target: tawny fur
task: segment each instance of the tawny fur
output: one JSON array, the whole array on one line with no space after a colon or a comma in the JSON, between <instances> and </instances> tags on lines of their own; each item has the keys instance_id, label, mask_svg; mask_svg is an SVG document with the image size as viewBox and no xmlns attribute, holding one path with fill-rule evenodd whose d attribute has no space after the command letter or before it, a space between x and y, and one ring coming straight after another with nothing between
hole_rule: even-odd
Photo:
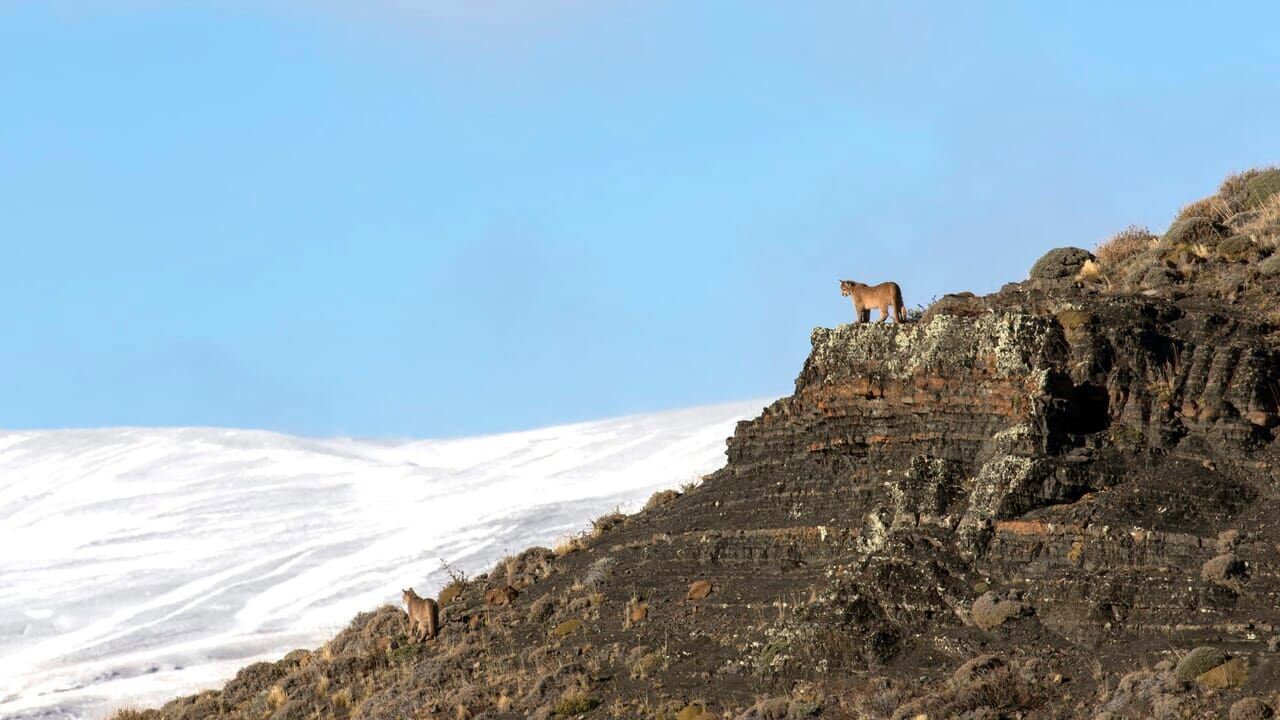
<instances>
[{"instance_id":1,"label":"tawny fur","mask_svg":"<svg viewBox=\"0 0 1280 720\"><path fill-rule=\"evenodd\" d=\"M884 323L892 310L894 321L898 323L904 322L906 313L900 288L895 282L886 282L872 286L849 280L841 280L840 284L841 294L852 298L858 322L870 322L870 310L877 307L881 314L877 322Z\"/></svg>"},{"instance_id":2,"label":"tawny fur","mask_svg":"<svg viewBox=\"0 0 1280 720\"><path fill-rule=\"evenodd\" d=\"M404 589L403 594L403 600L406 605L409 618L410 633L414 635L416 640L434 639L438 633L439 623L439 611L437 602L433 599L419 597L413 589Z\"/></svg>"}]
</instances>

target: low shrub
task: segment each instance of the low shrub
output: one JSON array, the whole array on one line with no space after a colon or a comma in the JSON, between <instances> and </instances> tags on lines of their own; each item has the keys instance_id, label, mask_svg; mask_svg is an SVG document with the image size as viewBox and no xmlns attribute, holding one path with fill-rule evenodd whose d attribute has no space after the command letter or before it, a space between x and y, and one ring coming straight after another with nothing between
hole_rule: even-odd
<instances>
[{"instance_id":1,"label":"low shrub","mask_svg":"<svg viewBox=\"0 0 1280 720\"><path fill-rule=\"evenodd\" d=\"M1132 225L1113 236L1106 241L1098 245L1094 253L1099 263L1105 266L1115 267L1137 254L1153 247L1157 240L1156 236L1145 227Z\"/></svg>"},{"instance_id":2,"label":"low shrub","mask_svg":"<svg viewBox=\"0 0 1280 720\"><path fill-rule=\"evenodd\" d=\"M600 700L586 693L574 692L566 695L556 702L552 710L552 716L557 717L570 717L591 711L600 705Z\"/></svg>"},{"instance_id":3,"label":"low shrub","mask_svg":"<svg viewBox=\"0 0 1280 720\"><path fill-rule=\"evenodd\" d=\"M1223 651L1213 646L1201 646L1192 650L1179 661L1175 669L1175 675L1180 680L1188 682L1208 671L1225 663L1229 656Z\"/></svg>"}]
</instances>

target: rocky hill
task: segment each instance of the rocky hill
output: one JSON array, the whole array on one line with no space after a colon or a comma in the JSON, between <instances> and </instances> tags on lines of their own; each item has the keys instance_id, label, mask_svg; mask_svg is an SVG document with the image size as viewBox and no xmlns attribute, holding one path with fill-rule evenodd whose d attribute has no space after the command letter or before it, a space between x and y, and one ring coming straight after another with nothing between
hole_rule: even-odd
<instances>
[{"instance_id":1,"label":"rocky hill","mask_svg":"<svg viewBox=\"0 0 1280 720\"><path fill-rule=\"evenodd\" d=\"M1022 281L989 296L947 295L911 324L817 328L793 395L775 402L728 440L728 465L688 491L659 493L639 515L601 517L591 533L554 550L535 547L441 593L445 622L440 638L420 646L406 640L404 612L389 606L361 615L327 645L245 668L222 689L173 701L158 710L120 712L117 718L201 718L722 718L1264 718L1280 707L1279 503L1280 315L1280 170L1230 177L1219 194L1188 207L1163 237L1132 228L1092 253L1068 247L1049 252Z\"/></svg>"}]
</instances>

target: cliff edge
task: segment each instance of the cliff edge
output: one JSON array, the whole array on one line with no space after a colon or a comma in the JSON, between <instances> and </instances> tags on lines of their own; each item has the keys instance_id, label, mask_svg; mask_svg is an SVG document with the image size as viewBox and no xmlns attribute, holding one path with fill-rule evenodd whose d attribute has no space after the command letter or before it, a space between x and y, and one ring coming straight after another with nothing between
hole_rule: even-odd
<instances>
[{"instance_id":1,"label":"cliff edge","mask_svg":"<svg viewBox=\"0 0 1280 720\"><path fill-rule=\"evenodd\" d=\"M819 327L793 394L772 404L729 439L727 465L685 492L659 493L638 515L601 517L591 533L558 549L533 548L441 593L445 626L437 642L408 643L403 611L389 606L362 615L326 646L246 668L222 689L174 701L157 710L125 711L119 718L679 718L1009 718L1270 717L1280 687L1277 469L1280 390L1280 264L1280 171L1253 171L1243 195L1197 204L1160 237L1131 230L1092 253L1068 247L1047 253L1027 279L988 296L947 295L911 324Z\"/></svg>"}]
</instances>

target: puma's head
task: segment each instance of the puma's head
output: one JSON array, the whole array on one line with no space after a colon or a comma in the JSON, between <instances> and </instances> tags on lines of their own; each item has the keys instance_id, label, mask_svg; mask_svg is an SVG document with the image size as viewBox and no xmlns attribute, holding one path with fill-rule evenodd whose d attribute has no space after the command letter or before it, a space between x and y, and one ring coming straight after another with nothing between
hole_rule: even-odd
<instances>
[{"instance_id":1,"label":"puma's head","mask_svg":"<svg viewBox=\"0 0 1280 720\"><path fill-rule=\"evenodd\" d=\"M848 296L853 295L855 283L853 281L845 280L841 280L840 283L841 294L844 296Z\"/></svg>"}]
</instances>

